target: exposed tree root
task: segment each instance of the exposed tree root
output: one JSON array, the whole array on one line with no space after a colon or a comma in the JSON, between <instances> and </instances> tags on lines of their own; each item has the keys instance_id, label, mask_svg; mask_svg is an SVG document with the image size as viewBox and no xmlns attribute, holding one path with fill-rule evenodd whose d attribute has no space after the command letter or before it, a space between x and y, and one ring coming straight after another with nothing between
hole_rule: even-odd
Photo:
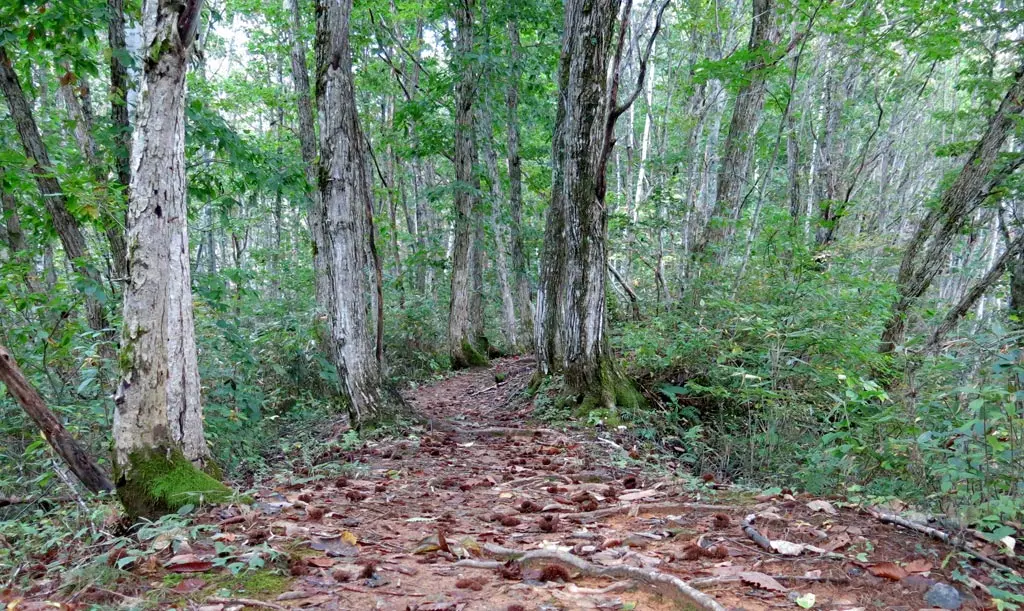
<instances>
[{"instance_id":1,"label":"exposed tree root","mask_svg":"<svg viewBox=\"0 0 1024 611\"><path fill-rule=\"evenodd\" d=\"M753 525L753 524L756 519L756 514L749 514L744 519L742 523L742 528L745 534L755 542L758 546L767 551L773 553L776 551L771 545L770 540L760 533Z\"/></svg>"},{"instance_id":2,"label":"exposed tree root","mask_svg":"<svg viewBox=\"0 0 1024 611\"><path fill-rule=\"evenodd\" d=\"M671 502L667 503L635 504L617 506L588 512L565 514L565 518L573 521L588 522L599 520L607 517L624 514L629 514L635 511L637 515L643 514L648 515L661 515L682 514L690 511L735 512L742 511L740 507L724 505L716 505L696 503L688 503Z\"/></svg>"},{"instance_id":3,"label":"exposed tree root","mask_svg":"<svg viewBox=\"0 0 1024 611\"><path fill-rule=\"evenodd\" d=\"M724 607L711 597L698 590L678 577L653 570L621 565L613 566L599 566L571 554L549 550L520 551L491 544L486 544L483 549L485 554L498 558L514 561L521 566L535 564L560 566L579 576L595 578L609 578L635 580L684 605L693 606L706 611L727 611Z\"/></svg>"},{"instance_id":4,"label":"exposed tree root","mask_svg":"<svg viewBox=\"0 0 1024 611\"><path fill-rule=\"evenodd\" d=\"M989 557L975 550L965 541L929 526L908 520L897 515L869 510L869 513L882 522L901 526L919 532L946 543L974 557L981 562L995 568L1015 574L1019 574L1016 570Z\"/></svg>"},{"instance_id":5,"label":"exposed tree root","mask_svg":"<svg viewBox=\"0 0 1024 611\"><path fill-rule=\"evenodd\" d=\"M772 578L780 582L815 583L829 583L837 585L850 584L850 579L845 577L833 577L823 576L819 577L776 575L771 575ZM726 584L743 583L743 578L739 575L727 575L695 579L688 583L695 588L707 588Z\"/></svg>"},{"instance_id":6,"label":"exposed tree root","mask_svg":"<svg viewBox=\"0 0 1024 611\"><path fill-rule=\"evenodd\" d=\"M242 605L250 607L259 607L271 609L278 611L286 611L286 607L273 603L254 599L242 598L232 598L212 597L205 600L210 603L229 605Z\"/></svg>"}]
</instances>

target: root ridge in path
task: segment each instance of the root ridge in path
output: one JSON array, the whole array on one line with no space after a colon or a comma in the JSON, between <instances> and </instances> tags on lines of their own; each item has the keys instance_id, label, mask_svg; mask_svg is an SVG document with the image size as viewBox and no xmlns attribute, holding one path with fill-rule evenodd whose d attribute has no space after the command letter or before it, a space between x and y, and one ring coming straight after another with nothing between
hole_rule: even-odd
<instances>
[{"instance_id":1,"label":"root ridge in path","mask_svg":"<svg viewBox=\"0 0 1024 611\"><path fill-rule=\"evenodd\" d=\"M749 611L799 607L792 601L813 602L813 609L924 608L923 587L950 578L939 569L951 547L920 533L898 530L854 508L790 494L758 499L735 488L718 493L694 478L671 477L655 460L633 461L616 443L599 443L588 429L559 429L531 420L530 404L518 394L534 371L530 360L508 358L405 393L407 400L432 423L405 436L367 442L315 467L309 475L282 471L258 485L254 505L215 508L198 517L210 527L189 544L191 578L203 585L153 592L167 605L209 611L250 608L302 608L339 610L486 611L576 609L743 609ZM217 543L230 542L238 559L261 553L268 561L261 574L282 574L275 589L254 587L257 576L226 580L223 569L212 568ZM751 515L771 550L760 548L744 531L745 517ZM914 580L894 581L873 568L889 562ZM179 547L169 548L158 560L162 568ZM964 591L965 609L978 601Z\"/></svg>"}]
</instances>

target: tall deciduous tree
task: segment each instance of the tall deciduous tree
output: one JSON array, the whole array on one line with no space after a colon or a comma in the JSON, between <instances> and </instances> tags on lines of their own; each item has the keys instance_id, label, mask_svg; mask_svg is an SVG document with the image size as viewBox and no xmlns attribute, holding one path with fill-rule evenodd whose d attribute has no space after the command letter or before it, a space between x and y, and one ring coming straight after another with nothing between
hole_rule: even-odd
<instances>
[{"instance_id":1,"label":"tall deciduous tree","mask_svg":"<svg viewBox=\"0 0 1024 611\"><path fill-rule=\"evenodd\" d=\"M472 57L474 40L473 13L475 0L455 0L456 44L456 57L460 72L456 89L455 150L454 159L456 184L454 190L455 214L455 230L452 260L448 339L452 367L457 369L487 363L487 347L483 332L482 300L480 293L482 252L479 210L479 180L474 171L474 162L477 158L474 136L474 117L473 106L477 88Z\"/></svg>"},{"instance_id":2,"label":"tall deciduous tree","mask_svg":"<svg viewBox=\"0 0 1024 611\"><path fill-rule=\"evenodd\" d=\"M519 150L520 136L519 113L519 83L521 72L521 46L518 25L514 20L510 20L507 25L509 44L509 60L511 64L511 72L506 91L507 125L507 138L506 149L509 184L509 236L511 255L511 270L515 308L520 326L519 340L525 350L532 347L534 330L533 311L522 228L523 197L522 188L522 161Z\"/></svg>"},{"instance_id":3,"label":"tall deciduous tree","mask_svg":"<svg viewBox=\"0 0 1024 611\"><path fill-rule=\"evenodd\" d=\"M380 353L370 328L372 318L368 308L374 270L371 253L373 235L372 212L372 185L368 168L366 143L360 128L355 99L349 31L352 6L351 0L318 0L316 31L316 89L320 142L318 176L324 233L322 237L329 280L328 297L333 357L353 421L358 424L394 417L408 408L403 400L385 381Z\"/></svg>"},{"instance_id":4,"label":"tall deciduous tree","mask_svg":"<svg viewBox=\"0 0 1024 611\"><path fill-rule=\"evenodd\" d=\"M301 155L309 190L309 212L307 217L313 244L314 279L318 304L323 308L327 307L327 296L329 292L329 283L326 260L326 249L322 242L323 228L322 206L319 201L320 193L317 187L316 166L316 156L317 152L315 126L306 57L305 45L302 40L302 19L299 0L285 0L289 10L289 30L292 79L297 100L298 128Z\"/></svg>"},{"instance_id":5,"label":"tall deciduous tree","mask_svg":"<svg viewBox=\"0 0 1024 611\"><path fill-rule=\"evenodd\" d=\"M618 405L634 405L639 402L635 389L618 369L605 330L605 296L608 213L605 205L607 160L614 143L614 122L639 94L639 86L624 105L617 105L618 71L631 4L626 1L617 46L613 46L618 2L614 0L568 0L565 5L565 21L559 71L559 94L555 128L552 143L553 182L551 203L547 214L540 288L537 300L537 323L536 344L539 374L563 373L567 392L579 398L585 405L613 409ZM661 11L639 71L638 84L644 81L646 61L661 19Z\"/></svg>"},{"instance_id":6,"label":"tall deciduous tree","mask_svg":"<svg viewBox=\"0 0 1024 611\"><path fill-rule=\"evenodd\" d=\"M755 150L756 134L761 119L767 87L767 69L772 48L778 39L778 30L775 23L775 0L752 0L752 24L747 50L750 58L744 66L745 79L738 91L719 169L714 203L707 225L695 253L702 256L708 247L717 246L732 236L733 226L741 211L746 193L751 192L750 177Z\"/></svg>"},{"instance_id":7,"label":"tall deciduous tree","mask_svg":"<svg viewBox=\"0 0 1024 611\"><path fill-rule=\"evenodd\" d=\"M223 497L228 490L203 471L215 471L204 435L192 307L186 201L184 108L186 63L200 18L200 0L146 0L143 9L143 34L146 46L138 121L134 136L128 222L129 281L125 289L121 353L122 376L115 399L114 426L115 462L117 491L129 513L152 514L174 509L201 496Z\"/></svg>"}]
</instances>

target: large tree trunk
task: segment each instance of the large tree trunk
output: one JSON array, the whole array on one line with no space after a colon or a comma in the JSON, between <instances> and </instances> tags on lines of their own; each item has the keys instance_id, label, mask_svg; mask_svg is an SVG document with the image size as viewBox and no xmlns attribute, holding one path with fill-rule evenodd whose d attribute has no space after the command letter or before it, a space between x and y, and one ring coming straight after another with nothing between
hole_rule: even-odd
<instances>
[{"instance_id":1,"label":"large tree trunk","mask_svg":"<svg viewBox=\"0 0 1024 611\"><path fill-rule=\"evenodd\" d=\"M455 149L455 173L456 183L454 189L455 219L455 232L452 259L448 339L452 367L456 369L487 364L487 342L481 332L483 326L482 299L478 292L478 280L482 275L479 265L483 255L478 234L480 225L477 195L479 191L479 182L472 168L475 158L473 103L477 91L471 57L474 43L473 22L474 0L458 0L455 7L456 35L456 61L459 66L459 81L456 88Z\"/></svg>"},{"instance_id":2,"label":"large tree trunk","mask_svg":"<svg viewBox=\"0 0 1024 611\"><path fill-rule=\"evenodd\" d=\"M308 220L313 246L314 277L317 302L320 307L326 310L329 306L330 281L328 272L326 247L323 241L324 229L323 208L317 183L316 169L317 159L316 135L305 49L301 35L301 13L298 0L286 0L290 10L289 32L290 36L290 53L293 81L297 98L300 149L306 176L309 197L308 208Z\"/></svg>"},{"instance_id":3,"label":"large tree trunk","mask_svg":"<svg viewBox=\"0 0 1024 611\"><path fill-rule=\"evenodd\" d=\"M716 194L710 218L694 254L703 257L708 247L718 247L722 249L717 259L721 262L725 248L724 243L732 236L735 221L740 217L746 193L751 191L749 179L756 146L756 135L765 101L768 59L770 47L777 42L778 36L774 15L774 0L753 0L751 32L747 50L751 56L744 68L746 79L738 91L718 175Z\"/></svg>"},{"instance_id":4,"label":"large tree trunk","mask_svg":"<svg viewBox=\"0 0 1024 611\"><path fill-rule=\"evenodd\" d=\"M227 489L198 469L215 471L204 435L192 303L186 203L184 110L186 62L199 17L198 1L186 3L175 0L145 0L142 18L147 51L143 69L141 99L134 138L128 220L129 281L125 289L121 355L122 378L115 397L114 444L118 492L127 510L134 514L156 514L196 501L194 492L212 500L226 496ZM174 490L167 490L174 479Z\"/></svg>"},{"instance_id":5,"label":"large tree trunk","mask_svg":"<svg viewBox=\"0 0 1024 611\"><path fill-rule=\"evenodd\" d=\"M7 348L0 346L0 381L6 385L8 393L17 400L27 414L39 428L45 438L87 489L93 492L112 491L114 486L106 474L78 442L69 434L60 421L46 406L42 398L25 377Z\"/></svg>"},{"instance_id":6,"label":"large tree trunk","mask_svg":"<svg viewBox=\"0 0 1024 611\"><path fill-rule=\"evenodd\" d=\"M90 264L87 244L77 221L68 210L66 198L55 175L44 143L10 59L4 48L0 46L0 86L7 100L11 116L22 143L26 157L33 162L31 171L35 178L42 199L67 256L75 270L96 286L101 286L100 276ZM87 319L90 327L95 330L107 329L108 324L102 304L94 297L86 296Z\"/></svg>"},{"instance_id":7,"label":"large tree trunk","mask_svg":"<svg viewBox=\"0 0 1024 611\"><path fill-rule=\"evenodd\" d=\"M547 215L540 288L537 300L537 325L536 344L539 375L562 372L567 392L583 402L582 408L607 408L637 404L636 392L617 368L605 330L605 290L607 274L607 224L605 168L612 143L615 105L617 73L609 89L609 66L618 1L614 0L567 0L559 76L558 106L552 145L553 174L552 199Z\"/></svg>"},{"instance_id":8,"label":"large tree trunk","mask_svg":"<svg viewBox=\"0 0 1024 611\"><path fill-rule=\"evenodd\" d=\"M1008 165L996 170L998 154L1024 107L1024 65L1016 73L1014 82L990 120L986 131L964 164L958 176L942 194L938 205L929 211L918 227L905 251L897 277L899 296L892 306L890 316L881 335L879 353L890 354L905 338L907 315L925 293L948 259L954 242L965 222L995 187L1014 171L1024 158L1020 158Z\"/></svg>"},{"instance_id":9,"label":"large tree trunk","mask_svg":"<svg viewBox=\"0 0 1024 611\"><path fill-rule=\"evenodd\" d=\"M372 238L372 186L367 161L368 152L361 131L356 107L349 36L351 0L318 0L316 41L317 99L321 154L318 169L324 244L329 281L328 303L331 326L332 354L349 406L352 421L358 425L393 417L407 410L401 398L385 381L368 310L369 296L373 287L374 266L369 248Z\"/></svg>"},{"instance_id":10,"label":"large tree trunk","mask_svg":"<svg viewBox=\"0 0 1024 611\"><path fill-rule=\"evenodd\" d=\"M519 150L520 133L519 129L518 108L519 98L518 87L521 71L520 62L520 42L518 28L515 21L509 21L507 26L509 41L509 55L512 67L506 94L507 120L507 142L506 149L509 183L509 235L511 254L511 268L514 300L521 331L519 340L525 350L531 349L533 342L533 311L522 229L522 211L523 205L522 182L522 168Z\"/></svg>"}]
</instances>

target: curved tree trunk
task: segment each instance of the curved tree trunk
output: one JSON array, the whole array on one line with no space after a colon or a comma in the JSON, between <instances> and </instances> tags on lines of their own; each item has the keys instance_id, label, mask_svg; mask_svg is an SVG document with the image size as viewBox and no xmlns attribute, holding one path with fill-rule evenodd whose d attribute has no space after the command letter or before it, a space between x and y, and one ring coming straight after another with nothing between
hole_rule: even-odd
<instances>
[{"instance_id":1,"label":"curved tree trunk","mask_svg":"<svg viewBox=\"0 0 1024 611\"><path fill-rule=\"evenodd\" d=\"M899 294L891 309L890 316L882 333L878 350L881 354L889 354L905 339L907 315L925 293L934 279L944 267L955 240L966 221L993 189L1003 182L1024 160L1024 156L1019 157L1011 164L996 170L998 155L1011 130L1024 110L1024 64L1017 69L1014 82L990 120L986 131L964 164L958 176L941 195L938 205L929 211L918 227L906 249L899 270L897 279Z\"/></svg>"},{"instance_id":2,"label":"curved tree trunk","mask_svg":"<svg viewBox=\"0 0 1024 611\"><path fill-rule=\"evenodd\" d=\"M384 380L368 308L373 287L374 264L371 260L372 218L368 213L372 204L372 186L367 163L368 150L360 128L355 100L349 32L352 0L318 0L316 47L317 77L317 100L321 154L318 168L324 248L329 281L328 296L333 358L347 398L352 421L358 425L394 416L407 409L401 398Z\"/></svg>"},{"instance_id":3,"label":"curved tree trunk","mask_svg":"<svg viewBox=\"0 0 1024 611\"><path fill-rule=\"evenodd\" d=\"M14 125L20 137L26 157L33 162L31 170L35 178L42 199L67 256L75 271L97 286L101 284L100 275L90 266L88 249L85 238L76 219L69 212L62 188L54 173L47 151L25 95L5 49L0 46L0 86L7 100ZM86 308L88 324L94 330L106 329L108 324L102 304L94 297L86 296Z\"/></svg>"},{"instance_id":4,"label":"curved tree trunk","mask_svg":"<svg viewBox=\"0 0 1024 611\"><path fill-rule=\"evenodd\" d=\"M9 394L17 400L27 414L44 434L45 438L87 489L93 492L112 491L114 487L108 476L78 442L73 438L60 421L46 406L42 398L25 377L7 348L0 346L0 382L4 383Z\"/></svg>"}]
</instances>

